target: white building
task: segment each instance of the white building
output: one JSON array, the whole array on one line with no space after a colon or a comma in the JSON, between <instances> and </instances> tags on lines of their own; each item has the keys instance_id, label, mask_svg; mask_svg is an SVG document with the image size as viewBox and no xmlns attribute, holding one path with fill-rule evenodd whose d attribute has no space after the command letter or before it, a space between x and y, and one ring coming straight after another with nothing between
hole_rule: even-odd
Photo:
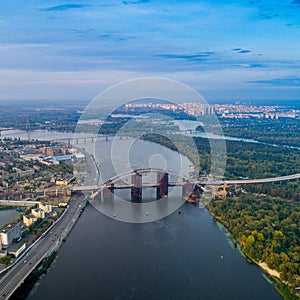
<instances>
[{"instance_id":1,"label":"white building","mask_svg":"<svg viewBox=\"0 0 300 300\"><path fill-rule=\"evenodd\" d=\"M21 234L22 223L20 222L16 222L8 225L4 228L0 234L0 239L2 246L6 248L7 247L12 244L14 240L20 238L22 233Z\"/></svg>"}]
</instances>

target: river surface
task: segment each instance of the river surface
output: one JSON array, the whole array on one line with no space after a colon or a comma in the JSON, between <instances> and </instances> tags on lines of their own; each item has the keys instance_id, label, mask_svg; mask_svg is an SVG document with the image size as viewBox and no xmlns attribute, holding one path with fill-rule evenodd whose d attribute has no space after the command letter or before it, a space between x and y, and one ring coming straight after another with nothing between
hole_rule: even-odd
<instances>
[{"instance_id":1,"label":"river surface","mask_svg":"<svg viewBox=\"0 0 300 300\"><path fill-rule=\"evenodd\" d=\"M250 299L276 300L281 298L270 284L263 278L261 269L246 262L237 249L232 248L229 244L225 229L220 229L207 210L191 204L185 203L173 213L162 219L147 223L138 224L122 222L105 216L89 204L71 233L59 251L55 263L41 279L27 298L31 300L50 299L144 299L229 299L233 300ZM149 164L161 163L162 146L142 141L138 141L129 154L133 166L139 166L142 162ZM104 145L111 145L110 142L102 142L96 146L95 156L101 168L110 168L110 164L106 162L106 156L110 153L103 150ZM178 167L178 159L168 159L174 156L175 152L164 148L167 153L163 156L167 161L168 169ZM117 147L120 151L127 148ZM171 197L166 201L173 201Z\"/></svg>"},{"instance_id":2,"label":"river surface","mask_svg":"<svg viewBox=\"0 0 300 300\"><path fill-rule=\"evenodd\" d=\"M281 299L273 287L261 275L262 271L256 266L248 264L238 251L230 247L226 238L224 230L220 230L206 209L201 209L193 205L185 204L180 210L180 215L177 211L164 219L150 223L140 224L123 223L104 216L92 207L88 205L76 226L59 252L54 265L34 289L28 299L32 300L49 299L169 299L255 299L272 300Z\"/></svg>"},{"instance_id":3,"label":"river surface","mask_svg":"<svg viewBox=\"0 0 300 300\"><path fill-rule=\"evenodd\" d=\"M18 218L20 215L20 213L16 211L16 208L12 208L14 209L1 209L0 212L0 227L4 226L12 220Z\"/></svg>"}]
</instances>

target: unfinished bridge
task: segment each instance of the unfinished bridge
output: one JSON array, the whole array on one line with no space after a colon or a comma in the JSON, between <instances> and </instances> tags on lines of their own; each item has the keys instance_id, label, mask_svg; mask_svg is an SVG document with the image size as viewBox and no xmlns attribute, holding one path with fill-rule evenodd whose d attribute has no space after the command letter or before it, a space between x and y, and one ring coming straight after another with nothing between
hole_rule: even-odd
<instances>
[{"instance_id":1,"label":"unfinished bridge","mask_svg":"<svg viewBox=\"0 0 300 300\"><path fill-rule=\"evenodd\" d=\"M143 189L148 188L156 188L156 195L157 199L163 198L168 196L169 188L177 186L182 187L182 197L188 200L195 189L199 189L203 191L208 191L207 187L210 187L213 193L216 193L216 189L222 189L223 195L227 194L225 189L229 186L248 184L269 183L281 182L298 179L300 178L300 173L291 175L270 178L238 180L211 180L207 179L199 180L194 180L191 178L173 171L156 168L145 168L141 169L132 170L116 175L105 182L99 185L73 187L70 191L75 192L80 191L91 192L91 199L113 200L115 190L124 189L131 189L131 200L142 200ZM149 173L156 174L156 180L152 182L144 182L142 177ZM127 182L129 177L131 177L131 183Z\"/></svg>"}]
</instances>

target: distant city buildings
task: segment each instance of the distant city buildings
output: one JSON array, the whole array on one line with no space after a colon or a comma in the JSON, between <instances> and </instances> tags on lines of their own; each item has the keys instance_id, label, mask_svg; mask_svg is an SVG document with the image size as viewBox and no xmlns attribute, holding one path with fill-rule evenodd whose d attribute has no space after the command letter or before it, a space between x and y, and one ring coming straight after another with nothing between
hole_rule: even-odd
<instances>
[{"instance_id":1,"label":"distant city buildings","mask_svg":"<svg viewBox=\"0 0 300 300\"><path fill-rule=\"evenodd\" d=\"M300 110L292 109L286 107L278 106L254 106L250 105L232 104L214 104L212 106L214 111L219 117L224 118L240 118L238 119L247 118L265 118L269 119L290 118L300 118Z\"/></svg>"},{"instance_id":2,"label":"distant city buildings","mask_svg":"<svg viewBox=\"0 0 300 300\"><path fill-rule=\"evenodd\" d=\"M267 118L271 119L286 118L300 118L300 110L298 110L281 106L265 106L243 105L238 102L235 104L215 104L211 105L203 103L193 102L185 102L181 104L169 103L158 103L154 101L145 103L136 102L130 103L125 104L123 109L120 109L120 112L126 113L135 113L149 111L161 110L177 112L181 111L191 116L201 116L210 115L216 113L219 117L224 118L248 118L252 117L257 118Z\"/></svg>"},{"instance_id":3,"label":"distant city buildings","mask_svg":"<svg viewBox=\"0 0 300 300\"><path fill-rule=\"evenodd\" d=\"M214 113L214 109L212 105L192 102L186 102L182 104L183 107L185 112L190 115L195 116L199 116L210 115Z\"/></svg>"},{"instance_id":4,"label":"distant city buildings","mask_svg":"<svg viewBox=\"0 0 300 300\"><path fill-rule=\"evenodd\" d=\"M72 160L78 160L77 155L80 158L82 154L70 146L63 143L54 143L37 141L29 143L24 143L18 139L0 138L0 192L3 199L24 199L33 198L42 195L46 196L45 189L55 185L55 180L65 179L69 183L69 179L73 177L73 172L71 166ZM56 164L59 168L47 168ZM68 172L65 173L65 168L63 165L67 165ZM59 192L54 191L57 197ZM66 175L71 174L70 178ZM57 188L61 190L62 186ZM58 165L62 165L60 169ZM63 172L56 170L64 170ZM45 156L47 155L54 155L52 156Z\"/></svg>"}]
</instances>

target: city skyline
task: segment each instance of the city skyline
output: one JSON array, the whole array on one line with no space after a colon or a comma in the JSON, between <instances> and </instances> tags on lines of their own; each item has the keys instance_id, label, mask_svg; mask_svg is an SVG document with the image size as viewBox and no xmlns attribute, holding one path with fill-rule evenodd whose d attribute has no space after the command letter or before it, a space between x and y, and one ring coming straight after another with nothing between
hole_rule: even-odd
<instances>
[{"instance_id":1,"label":"city skyline","mask_svg":"<svg viewBox=\"0 0 300 300\"><path fill-rule=\"evenodd\" d=\"M263 1L200 1L154 1L149 0L101 2L95 1L46 1L39 3L29 1L21 6L16 0L2 3L0 27L1 34L0 53L1 102L13 100L50 100L89 101L106 88L121 81L141 77L165 77L188 84L210 101L221 99L239 100L280 99L299 100L300 72L299 50L300 42L298 38L300 1L296 0L284 1L274 1L270 4Z\"/></svg>"}]
</instances>

